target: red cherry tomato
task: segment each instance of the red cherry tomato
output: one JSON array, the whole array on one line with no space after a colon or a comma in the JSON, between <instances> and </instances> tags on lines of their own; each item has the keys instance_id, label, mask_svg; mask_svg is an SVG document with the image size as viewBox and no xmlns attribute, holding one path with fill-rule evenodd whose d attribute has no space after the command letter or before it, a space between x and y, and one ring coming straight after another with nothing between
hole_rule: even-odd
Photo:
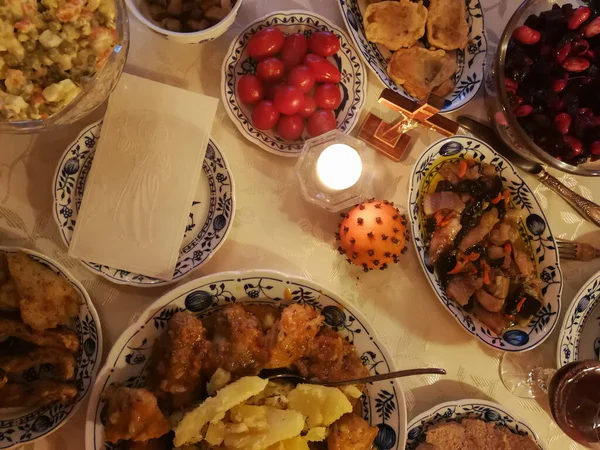
<instances>
[{"instance_id":1,"label":"red cherry tomato","mask_svg":"<svg viewBox=\"0 0 600 450\"><path fill-rule=\"evenodd\" d=\"M308 119L307 124L308 131L311 136L314 137L321 135L329 131L334 130L337 126L336 119L332 111L324 110L319 110L311 115Z\"/></svg>"},{"instance_id":2,"label":"red cherry tomato","mask_svg":"<svg viewBox=\"0 0 600 450\"><path fill-rule=\"evenodd\" d=\"M302 61L307 52L308 45L306 39L303 34L299 33L293 34L286 37L282 48L280 56L285 66L288 70L302 63Z\"/></svg>"},{"instance_id":3,"label":"red cherry tomato","mask_svg":"<svg viewBox=\"0 0 600 450\"><path fill-rule=\"evenodd\" d=\"M316 82L327 83L339 83L341 80L341 73L333 64L321 56L313 54L307 54L304 59L304 64L308 66L313 73Z\"/></svg>"},{"instance_id":4,"label":"red cherry tomato","mask_svg":"<svg viewBox=\"0 0 600 450\"><path fill-rule=\"evenodd\" d=\"M323 57L328 57L333 55L339 51L340 47L340 42L336 35L328 31L320 31L312 34L308 39L308 47L311 52Z\"/></svg>"},{"instance_id":5,"label":"red cherry tomato","mask_svg":"<svg viewBox=\"0 0 600 450\"><path fill-rule=\"evenodd\" d=\"M237 87L237 95L240 100L244 103L249 104L253 104L259 101L263 98L264 93L262 84L260 80L255 75L249 74L245 74L239 79Z\"/></svg>"},{"instance_id":6,"label":"red cherry tomato","mask_svg":"<svg viewBox=\"0 0 600 450\"><path fill-rule=\"evenodd\" d=\"M263 85L264 93L264 97L262 97L266 100L273 100L276 90L282 86L284 85L281 83L266 83Z\"/></svg>"},{"instance_id":7,"label":"red cherry tomato","mask_svg":"<svg viewBox=\"0 0 600 450\"><path fill-rule=\"evenodd\" d=\"M265 82L270 82L277 81L283 77L285 69L283 62L279 59L275 57L270 57L260 61L257 66L257 75L259 79Z\"/></svg>"},{"instance_id":8,"label":"red cherry tomato","mask_svg":"<svg viewBox=\"0 0 600 450\"><path fill-rule=\"evenodd\" d=\"M277 131L280 136L284 139L289 140L297 140L302 134L304 130L304 122L302 118L298 115L294 115L290 116L283 116L279 121L277 127Z\"/></svg>"},{"instance_id":9,"label":"red cherry tomato","mask_svg":"<svg viewBox=\"0 0 600 450\"><path fill-rule=\"evenodd\" d=\"M277 123L279 119L280 115L279 111L274 106L273 102L265 100L260 102L252 112L252 122L255 127L260 130L267 130L273 128Z\"/></svg>"},{"instance_id":10,"label":"red cherry tomato","mask_svg":"<svg viewBox=\"0 0 600 450\"><path fill-rule=\"evenodd\" d=\"M295 86L299 88L305 93L309 92L313 87L315 83L315 79L313 74L309 67L304 65L300 65L293 68L290 72L287 79L289 84Z\"/></svg>"},{"instance_id":11,"label":"red cherry tomato","mask_svg":"<svg viewBox=\"0 0 600 450\"><path fill-rule=\"evenodd\" d=\"M317 106L314 98L308 95L305 95L303 108L298 113L301 117L306 118L307 118L313 114L316 110Z\"/></svg>"},{"instance_id":12,"label":"red cherry tomato","mask_svg":"<svg viewBox=\"0 0 600 450\"><path fill-rule=\"evenodd\" d=\"M249 40L247 46L249 56L255 59L262 59L269 56L272 56L279 52L282 48L284 43L285 37L282 31L273 27L268 27L256 32Z\"/></svg>"},{"instance_id":13,"label":"red cherry tomato","mask_svg":"<svg viewBox=\"0 0 600 450\"><path fill-rule=\"evenodd\" d=\"M274 104L278 111L286 115L293 115L298 113L302 109L304 100L304 94L297 86L283 86L275 90L274 100Z\"/></svg>"},{"instance_id":14,"label":"red cherry tomato","mask_svg":"<svg viewBox=\"0 0 600 450\"><path fill-rule=\"evenodd\" d=\"M314 95L317 106L323 109L331 110L335 110L340 104L342 100L342 97L340 89L336 84L329 83L325 83L318 86L316 90Z\"/></svg>"}]
</instances>

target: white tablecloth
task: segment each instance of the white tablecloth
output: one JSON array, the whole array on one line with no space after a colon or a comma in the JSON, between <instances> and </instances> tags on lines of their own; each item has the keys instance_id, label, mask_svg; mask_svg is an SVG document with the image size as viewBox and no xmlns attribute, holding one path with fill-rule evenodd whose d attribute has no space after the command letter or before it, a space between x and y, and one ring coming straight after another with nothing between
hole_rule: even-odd
<instances>
[{"instance_id":1,"label":"white tablecloth","mask_svg":"<svg viewBox=\"0 0 600 450\"><path fill-rule=\"evenodd\" d=\"M498 376L500 353L485 346L465 332L444 309L427 283L411 246L399 265L366 274L348 264L336 253L334 235L339 217L302 201L293 171L295 160L274 156L248 143L238 132L220 105L214 124L213 137L228 159L236 181L237 208L234 226L227 241L210 262L180 283L214 272L254 268L274 269L309 278L327 286L360 309L382 335L400 369L426 365L444 367L449 373L442 380L429 376L404 379L409 419L443 401L470 397L493 399L529 421L549 449L582 449L564 435L549 416L545 402L518 399L506 390ZM52 216L51 184L58 159L83 126L101 118L102 109L68 129L35 137L23 136L0 136L0 243L36 249L59 261L83 282L95 304L102 322L105 354L122 331L154 300L173 287L139 288L118 286L92 274L76 261L68 258ZM343 26L336 0L245 0L234 27L225 36L204 45L181 45L165 41L131 17L131 46L126 71L216 97L220 97L221 63L230 42L244 25L275 10L306 9L318 13ZM598 243L600 235L598 228L582 219L562 200L527 174L525 179L535 191L557 237ZM418 155L440 136L430 132L413 132L414 143L407 158L398 164L381 158L377 197L395 201L402 209L406 207L410 171ZM43 440L22 446L26 450L79 450L84 448L85 403L73 419L56 433ZM493 52L504 25L518 4L518 0L482 0L489 48ZM600 268L600 260L587 263L564 261L563 312L586 279ZM600 202L600 180L575 177L550 171L582 195ZM369 73L368 99L363 114L378 107L377 100L383 86L373 74ZM484 117L483 97L481 92L460 112ZM537 352L544 352L553 365L559 327Z\"/></svg>"}]
</instances>

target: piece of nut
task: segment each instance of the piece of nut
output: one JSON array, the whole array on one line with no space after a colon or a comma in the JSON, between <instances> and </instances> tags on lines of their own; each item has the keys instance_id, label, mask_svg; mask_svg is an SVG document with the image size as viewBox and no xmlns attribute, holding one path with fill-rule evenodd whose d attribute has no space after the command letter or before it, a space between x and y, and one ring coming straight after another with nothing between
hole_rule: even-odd
<instances>
[{"instance_id":1,"label":"piece of nut","mask_svg":"<svg viewBox=\"0 0 600 450\"><path fill-rule=\"evenodd\" d=\"M153 4L148 6L148 12L151 18L156 21L160 22L164 19L166 15L166 11L164 7L161 6L156 4Z\"/></svg>"},{"instance_id":2,"label":"piece of nut","mask_svg":"<svg viewBox=\"0 0 600 450\"><path fill-rule=\"evenodd\" d=\"M167 8L167 11L170 15L177 16L181 15L182 11L183 3L182 5L182 0L170 0L169 4Z\"/></svg>"},{"instance_id":3,"label":"piece of nut","mask_svg":"<svg viewBox=\"0 0 600 450\"><path fill-rule=\"evenodd\" d=\"M182 30L182 25L180 21L176 19L170 18L163 18L162 23L163 27L170 31L177 32L181 32Z\"/></svg>"},{"instance_id":4,"label":"piece of nut","mask_svg":"<svg viewBox=\"0 0 600 450\"><path fill-rule=\"evenodd\" d=\"M201 21L191 19L187 21L187 26L193 31L201 31L210 27L210 23L206 20L199 20Z\"/></svg>"}]
</instances>

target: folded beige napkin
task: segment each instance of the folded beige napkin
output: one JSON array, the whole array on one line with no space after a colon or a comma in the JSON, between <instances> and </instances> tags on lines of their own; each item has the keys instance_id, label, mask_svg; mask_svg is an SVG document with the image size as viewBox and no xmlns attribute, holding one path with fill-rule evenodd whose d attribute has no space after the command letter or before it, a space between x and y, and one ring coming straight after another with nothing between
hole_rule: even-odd
<instances>
[{"instance_id":1,"label":"folded beige napkin","mask_svg":"<svg viewBox=\"0 0 600 450\"><path fill-rule=\"evenodd\" d=\"M110 98L102 129L69 250L69 256L115 268L167 280L172 278L184 234L187 219L202 169L203 161L218 102L216 99L123 73L119 84Z\"/></svg>"}]
</instances>

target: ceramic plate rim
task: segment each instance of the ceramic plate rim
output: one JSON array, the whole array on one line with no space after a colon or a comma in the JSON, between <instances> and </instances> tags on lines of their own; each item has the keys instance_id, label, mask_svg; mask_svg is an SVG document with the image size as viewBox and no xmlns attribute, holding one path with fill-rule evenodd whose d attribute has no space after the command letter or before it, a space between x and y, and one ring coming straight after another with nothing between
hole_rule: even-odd
<instances>
[{"instance_id":1,"label":"ceramic plate rim","mask_svg":"<svg viewBox=\"0 0 600 450\"><path fill-rule=\"evenodd\" d=\"M7 447L1 447L5 450L12 449L19 445L32 443L47 437L57 431L75 415L81 406L83 401L87 399L91 394L94 388L100 368L103 357L103 342L102 325L94 305L87 291L81 282L66 269L63 264L57 262L53 259L37 251L22 247L0 245L0 252L5 253L22 252L48 262L60 270L65 279L71 284L77 287L81 294L88 310L96 326L98 340L97 345L97 352L98 356L90 374L90 383L85 393L75 404L70 412L55 426L44 434L30 440L15 442ZM37 412L41 407L31 412L30 414Z\"/></svg>"},{"instance_id":2,"label":"ceramic plate rim","mask_svg":"<svg viewBox=\"0 0 600 450\"><path fill-rule=\"evenodd\" d=\"M417 191L417 196L423 179L417 186L415 179L424 158L437 146L446 141L449 142L455 139L467 139L481 145L508 167L517 180L520 180L529 191L546 226L549 235L555 240L546 216L533 191L518 173L510 161L497 152L483 140L467 135L456 135L451 137L440 139L428 146L419 157L413 167L410 177L410 185L407 204L411 221L411 238L413 245L417 250L417 235L419 218L414 216L412 204L413 191ZM542 344L552 333L558 324L562 309L561 300L564 283L559 254L556 245L553 251L556 259L556 269L560 278L556 299L557 309L554 314L556 318L542 338L533 344L524 345L525 348L503 348L500 344L496 346L481 337L477 328L474 333L467 329L461 321L449 308L438 293L418 249L417 255L421 268L436 297L444 308L461 327L466 332L491 348L506 352L523 352L531 350ZM460 308L481 329L483 323L471 313L467 312ZM498 342L504 342L503 338L499 335ZM440 158L439 153L431 163ZM538 261L535 262L539 273ZM437 279L435 272L432 277ZM523 215L523 220L527 219Z\"/></svg>"},{"instance_id":3,"label":"ceramic plate rim","mask_svg":"<svg viewBox=\"0 0 600 450\"><path fill-rule=\"evenodd\" d=\"M231 167L225 155L221 150L213 138L210 136L207 145L212 144L219 152L227 172L229 176L231 188L231 215L224 229L224 233L221 239L203 262L187 271L183 274L170 280L162 280L156 279L152 282L141 282L134 280L125 280L112 277L99 270L92 267L85 261L78 259L76 260L93 274L101 276L113 283L120 285L147 288L169 285L177 282L183 279L206 264L217 252L226 241L234 223L237 203L235 192L235 181ZM61 239L67 249L70 247L70 240L67 240L58 216L57 207L58 202L56 185L59 178L61 169L67 159L70 149L80 141L88 132L97 127L103 125L103 118L82 128L78 135L66 148L59 158L52 181L53 210L52 214L54 221L58 228ZM145 278L153 278L145 276L141 275ZM203 172L201 176L205 176Z\"/></svg>"},{"instance_id":4,"label":"ceramic plate rim","mask_svg":"<svg viewBox=\"0 0 600 450\"><path fill-rule=\"evenodd\" d=\"M228 77L227 72L230 56L235 53L235 49L240 39L249 29L269 20L275 16L281 15L296 16L310 16L321 21L331 30L341 35L348 43L348 47L356 58L362 73L362 95L356 107L356 113L346 130L342 132L349 135L360 120L361 112L366 102L368 89L368 77L365 68L364 60L360 57L360 53L356 48L354 41L348 34L344 28L337 25L327 18L321 15L311 11L296 9L291 9L271 13L255 20L248 24L231 42L226 52L221 68L221 98L225 109L230 119L235 125L242 136L249 142L272 154L292 158L296 158L300 156L302 149L295 151L284 151L275 149L270 147L260 140L249 134L235 114L228 105L227 98L227 81Z\"/></svg>"},{"instance_id":5,"label":"ceramic plate rim","mask_svg":"<svg viewBox=\"0 0 600 450\"><path fill-rule=\"evenodd\" d=\"M349 312L372 331L374 341L377 345L389 368L390 372L397 370L392 354L379 332L364 315L361 310L330 289L326 288L321 284L310 279L270 269L249 269L236 271L219 272L195 279L178 286L164 294L147 306L141 314L118 336L105 359L102 367L97 375L92 388L86 412L85 433L85 446L87 450L96 449L94 429L96 425L96 412L100 394L108 377L113 370L112 366L124 349L127 343L144 325L155 313L190 289L223 279L240 279L256 277L271 278L278 278L287 282L304 284L330 297L347 308ZM405 393L398 379L391 380L397 392L400 427L397 431L398 449L402 449L406 444L407 430L407 414ZM400 442L404 442L403 446Z\"/></svg>"}]
</instances>

